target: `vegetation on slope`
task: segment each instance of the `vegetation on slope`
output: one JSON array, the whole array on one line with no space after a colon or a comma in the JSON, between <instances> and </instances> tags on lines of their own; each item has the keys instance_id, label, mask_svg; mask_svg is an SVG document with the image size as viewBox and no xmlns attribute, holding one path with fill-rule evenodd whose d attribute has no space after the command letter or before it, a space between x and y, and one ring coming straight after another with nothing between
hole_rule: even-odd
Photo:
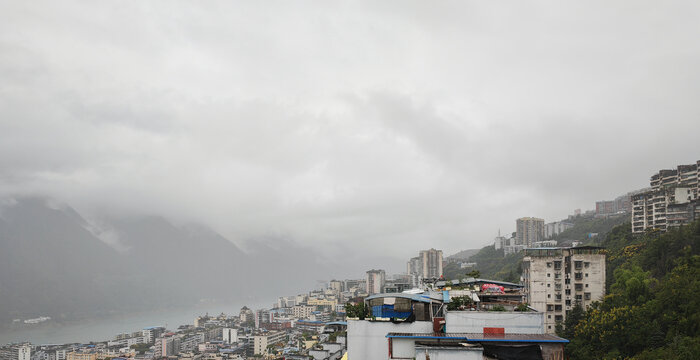
<instances>
[{"instance_id":1,"label":"vegetation on slope","mask_svg":"<svg viewBox=\"0 0 700 360\"><path fill-rule=\"evenodd\" d=\"M478 270L483 278L518 283L521 273L522 253L505 256L503 249L496 250L492 244L481 249L475 254L470 256L468 261L477 263L475 268L460 269L459 264L454 263L446 264L443 269L443 273L446 279L457 279L465 277L465 274L473 270ZM604 218L597 218L586 215L573 217L569 220L575 226L563 232L554 238L561 243L567 240L576 240L583 241L587 245L600 245L597 239L605 239L606 235L614 231L620 232L629 231L630 227L629 220L629 215L621 215ZM594 233L600 234L592 240L587 240L587 234ZM612 272L609 272L607 284L612 283ZM463 254L470 250L466 250L457 254ZM625 241L630 241L626 237ZM622 226L619 224L627 224Z\"/></svg>"},{"instance_id":2,"label":"vegetation on slope","mask_svg":"<svg viewBox=\"0 0 700 360\"><path fill-rule=\"evenodd\" d=\"M478 270L481 278L513 282L519 282L521 270L522 254L512 254L504 257L503 249L496 250L494 246L490 245L483 248L476 254L469 258L469 262L476 262L477 266L473 269L460 269L459 264L452 263L446 265L443 269L443 273L446 279L457 279L464 278L466 274L474 270Z\"/></svg>"},{"instance_id":3,"label":"vegetation on slope","mask_svg":"<svg viewBox=\"0 0 700 360\"><path fill-rule=\"evenodd\" d=\"M573 217L566 221L573 223L573 227L555 236L553 239L561 243L567 240L573 240L587 242L589 241L588 234L595 233L599 235L591 240L595 241L597 239L605 239L606 235L615 227L629 221L631 217L627 214L607 217L603 217L597 218L591 215L581 215Z\"/></svg>"},{"instance_id":4,"label":"vegetation on slope","mask_svg":"<svg viewBox=\"0 0 700 360\"><path fill-rule=\"evenodd\" d=\"M630 233L628 224L618 226L607 237L603 244L608 250L608 273L612 275L608 294L603 301L593 305L585 313L579 309L567 320L566 327L560 334L571 340L566 350L572 359L694 359L700 352L700 220L687 226L662 234L651 232L638 237Z\"/></svg>"}]
</instances>

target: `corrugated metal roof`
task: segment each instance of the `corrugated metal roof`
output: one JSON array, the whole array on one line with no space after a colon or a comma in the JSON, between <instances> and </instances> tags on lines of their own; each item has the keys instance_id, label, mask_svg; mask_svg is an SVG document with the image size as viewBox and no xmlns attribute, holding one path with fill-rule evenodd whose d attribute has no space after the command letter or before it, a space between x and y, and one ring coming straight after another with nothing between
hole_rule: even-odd
<instances>
[{"instance_id":1,"label":"corrugated metal roof","mask_svg":"<svg viewBox=\"0 0 700 360\"><path fill-rule=\"evenodd\" d=\"M390 333L385 336L388 338L428 339L443 340L460 340L470 342L510 342L543 343L568 343L568 340L549 334L494 334L472 333Z\"/></svg>"},{"instance_id":2,"label":"corrugated metal roof","mask_svg":"<svg viewBox=\"0 0 700 360\"><path fill-rule=\"evenodd\" d=\"M514 287L521 288L524 286L522 285L509 282L485 279L477 278L467 278L465 282L463 279L455 279L450 281L454 286L467 284L488 283L499 285L506 287ZM441 281L443 280L436 282L436 286L444 287L448 281Z\"/></svg>"},{"instance_id":3,"label":"corrugated metal roof","mask_svg":"<svg viewBox=\"0 0 700 360\"><path fill-rule=\"evenodd\" d=\"M379 298L385 298L389 297L402 298L409 299L413 301L428 303L435 301L442 302L442 294L440 293L433 295L429 293L416 294L402 293L382 293L369 296L365 299L366 301Z\"/></svg>"}]
</instances>

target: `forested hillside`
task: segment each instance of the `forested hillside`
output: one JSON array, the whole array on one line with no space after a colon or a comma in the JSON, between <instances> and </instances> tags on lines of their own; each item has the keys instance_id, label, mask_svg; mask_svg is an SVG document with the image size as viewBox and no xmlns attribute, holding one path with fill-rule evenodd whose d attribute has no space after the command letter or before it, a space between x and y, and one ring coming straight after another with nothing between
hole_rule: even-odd
<instances>
[{"instance_id":1,"label":"forested hillside","mask_svg":"<svg viewBox=\"0 0 700 360\"><path fill-rule=\"evenodd\" d=\"M640 236L631 234L629 224L618 226L607 236L603 244L608 250L608 294L602 301L584 312L576 308L567 319L566 328L559 333L572 341L567 346L567 353L574 359L697 359L700 349L700 221L664 234L652 232Z\"/></svg>"},{"instance_id":2,"label":"forested hillside","mask_svg":"<svg viewBox=\"0 0 700 360\"><path fill-rule=\"evenodd\" d=\"M586 243L591 242L596 245L600 245L600 242L604 240L609 232L615 227L624 223L629 222L630 218L630 214L622 214L608 217L595 217L591 215L583 215L571 217L566 221L573 223L573 227L562 232L554 237L560 244L568 240L582 241ZM591 233L598 234L597 237L590 239L586 236Z\"/></svg>"}]
</instances>

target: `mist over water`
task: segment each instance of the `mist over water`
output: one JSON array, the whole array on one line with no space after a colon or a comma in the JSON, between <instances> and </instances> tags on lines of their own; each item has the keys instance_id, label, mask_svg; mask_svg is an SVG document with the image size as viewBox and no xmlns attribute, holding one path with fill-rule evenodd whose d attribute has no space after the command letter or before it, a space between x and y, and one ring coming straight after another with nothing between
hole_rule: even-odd
<instances>
[{"instance_id":1,"label":"mist over water","mask_svg":"<svg viewBox=\"0 0 700 360\"><path fill-rule=\"evenodd\" d=\"M223 312L228 315L238 315L241 307L246 306L252 309L267 308L272 304L273 300L249 303L210 304L188 308L164 311L143 312L144 313L84 320L66 323L61 323L51 320L45 323L30 326L23 324L0 330L0 345L12 342L21 342L28 341L34 344L86 343L92 341L102 341L112 339L119 333L129 333L141 330L146 327L153 326L164 326L168 329L175 330L178 326L187 324L192 325L195 318L206 313L210 315L217 315Z\"/></svg>"}]
</instances>

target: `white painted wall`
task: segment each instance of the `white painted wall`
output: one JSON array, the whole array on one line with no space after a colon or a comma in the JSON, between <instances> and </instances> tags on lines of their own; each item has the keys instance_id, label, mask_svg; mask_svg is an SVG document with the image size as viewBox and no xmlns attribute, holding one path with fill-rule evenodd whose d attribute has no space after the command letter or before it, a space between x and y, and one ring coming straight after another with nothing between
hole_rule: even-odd
<instances>
[{"instance_id":1,"label":"white painted wall","mask_svg":"<svg viewBox=\"0 0 700 360\"><path fill-rule=\"evenodd\" d=\"M503 327L506 334L544 334L544 314L539 312L499 312L477 311L448 311L446 314L446 333L483 333L483 327Z\"/></svg>"},{"instance_id":2,"label":"white painted wall","mask_svg":"<svg viewBox=\"0 0 700 360\"><path fill-rule=\"evenodd\" d=\"M388 359L388 340L385 336L391 332L416 333L428 333L432 332L432 323L425 321L417 321L410 323L394 324L390 322L377 322L358 320L348 320L347 338L348 360L384 360Z\"/></svg>"},{"instance_id":3,"label":"white painted wall","mask_svg":"<svg viewBox=\"0 0 700 360\"><path fill-rule=\"evenodd\" d=\"M428 348L419 346L415 351L414 355L416 360L426 360L426 349L430 359L431 360L483 360L483 350L480 348L476 349L462 348L455 349L439 348Z\"/></svg>"}]
</instances>

